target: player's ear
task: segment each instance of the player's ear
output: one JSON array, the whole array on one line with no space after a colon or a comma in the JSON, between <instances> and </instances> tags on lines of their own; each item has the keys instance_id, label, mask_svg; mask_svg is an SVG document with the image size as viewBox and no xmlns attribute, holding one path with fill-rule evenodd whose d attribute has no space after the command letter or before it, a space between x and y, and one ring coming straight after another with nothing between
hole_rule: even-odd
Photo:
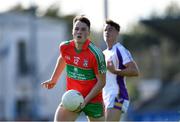
<instances>
[{"instance_id":1,"label":"player's ear","mask_svg":"<svg viewBox=\"0 0 180 122\"><path fill-rule=\"evenodd\" d=\"M87 35L90 36L90 30L88 30Z\"/></svg>"},{"instance_id":2,"label":"player's ear","mask_svg":"<svg viewBox=\"0 0 180 122\"><path fill-rule=\"evenodd\" d=\"M72 30L71 34L72 33L73 36L74 30L74 26L73 24Z\"/></svg>"},{"instance_id":3,"label":"player's ear","mask_svg":"<svg viewBox=\"0 0 180 122\"><path fill-rule=\"evenodd\" d=\"M73 28L71 34L73 35Z\"/></svg>"}]
</instances>

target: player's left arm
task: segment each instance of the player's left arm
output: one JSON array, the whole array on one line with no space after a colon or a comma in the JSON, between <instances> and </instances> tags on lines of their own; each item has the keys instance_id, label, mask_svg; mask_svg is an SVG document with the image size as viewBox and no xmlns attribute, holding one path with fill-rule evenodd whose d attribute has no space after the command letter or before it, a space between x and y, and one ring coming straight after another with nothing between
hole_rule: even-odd
<instances>
[{"instance_id":1,"label":"player's left arm","mask_svg":"<svg viewBox=\"0 0 180 122\"><path fill-rule=\"evenodd\" d=\"M97 82L90 92L86 97L85 99L85 103L87 103L93 98L100 92L101 92L104 86L105 86L106 80L106 73L99 73L95 76L97 77Z\"/></svg>"},{"instance_id":2,"label":"player's left arm","mask_svg":"<svg viewBox=\"0 0 180 122\"><path fill-rule=\"evenodd\" d=\"M123 69L119 69L115 68L115 67L112 61L110 62L108 62L107 65L107 69L114 74L116 74L122 76L127 76L131 77L134 76L138 76L139 74L139 70L137 65L135 61L131 61L127 63L124 65L126 67Z\"/></svg>"},{"instance_id":3,"label":"player's left arm","mask_svg":"<svg viewBox=\"0 0 180 122\"><path fill-rule=\"evenodd\" d=\"M86 97L85 99L85 103L88 103L89 101L100 93L105 85L106 81L106 73L107 69L106 67L105 58L102 52L98 50L96 50L98 56L96 58L92 59L92 61L94 72L96 75L97 81L93 88L92 89Z\"/></svg>"}]
</instances>

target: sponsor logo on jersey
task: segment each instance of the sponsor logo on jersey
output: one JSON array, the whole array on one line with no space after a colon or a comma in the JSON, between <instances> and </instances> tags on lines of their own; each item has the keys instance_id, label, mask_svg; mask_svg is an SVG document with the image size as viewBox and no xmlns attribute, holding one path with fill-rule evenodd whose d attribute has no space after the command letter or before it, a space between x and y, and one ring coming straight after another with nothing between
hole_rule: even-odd
<instances>
[{"instance_id":1,"label":"sponsor logo on jersey","mask_svg":"<svg viewBox=\"0 0 180 122\"><path fill-rule=\"evenodd\" d=\"M74 72L76 72L77 74L78 70L75 66L74 68Z\"/></svg>"}]
</instances>

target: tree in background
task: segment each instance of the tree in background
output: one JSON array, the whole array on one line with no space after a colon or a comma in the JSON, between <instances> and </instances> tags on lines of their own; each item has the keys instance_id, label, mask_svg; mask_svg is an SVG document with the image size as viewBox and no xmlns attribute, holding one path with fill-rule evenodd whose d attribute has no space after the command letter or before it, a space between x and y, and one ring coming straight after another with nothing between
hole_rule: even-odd
<instances>
[{"instance_id":1,"label":"tree in background","mask_svg":"<svg viewBox=\"0 0 180 122\"><path fill-rule=\"evenodd\" d=\"M164 85L166 85L174 80L180 79L176 77L180 74L180 65L176 65L180 63L180 40L177 38L173 38L169 37L165 34L159 32L151 28L148 28L141 23L138 24L134 25L131 30L130 29L128 33L123 34L123 42L126 47L133 51L135 58L139 64L143 79L156 78L158 78L162 80ZM153 14L157 12L153 12L151 15L150 21L154 21L158 19L163 20L161 21L175 19L174 24L178 24L175 22L180 22L180 8L177 3L173 2L164 10L164 15L161 15ZM167 21L166 23L162 23L164 27L165 26L170 27L168 28L173 28ZM174 29L173 29L175 33L176 33L180 32L178 31L180 27L176 25Z\"/></svg>"}]
</instances>

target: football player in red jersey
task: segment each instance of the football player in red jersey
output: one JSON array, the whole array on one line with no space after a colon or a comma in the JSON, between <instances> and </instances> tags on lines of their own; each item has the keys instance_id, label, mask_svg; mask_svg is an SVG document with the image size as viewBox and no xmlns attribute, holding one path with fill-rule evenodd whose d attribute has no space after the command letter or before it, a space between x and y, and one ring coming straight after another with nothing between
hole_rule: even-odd
<instances>
[{"instance_id":1,"label":"football player in red jersey","mask_svg":"<svg viewBox=\"0 0 180 122\"><path fill-rule=\"evenodd\" d=\"M89 121L103 121L104 119L104 111L102 95L102 88L104 87L106 79L106 66L104 56L101 50L94 45L90 40L88 37L90 34L90 21L84 16L78 16L74 18L73 23L73 29L72 31L73 39L68 41L65 41L61 43L59 48L60 50L60 54L58 58L56 66L52 75L50 79L42 83L42 84L45 88L49 89L53 88L56 84L60 75L65 67L66 67L66 71L67 75L66 79L67 83L67 90L74 89L74 90L78 90L83 96L85 100L81 105L79 110L74 111L70 111L65 108L60 104L57 109L55 114L54 121L75 121L78 116L82 110L87 116Z\"/></svg>"}]
</instances>

